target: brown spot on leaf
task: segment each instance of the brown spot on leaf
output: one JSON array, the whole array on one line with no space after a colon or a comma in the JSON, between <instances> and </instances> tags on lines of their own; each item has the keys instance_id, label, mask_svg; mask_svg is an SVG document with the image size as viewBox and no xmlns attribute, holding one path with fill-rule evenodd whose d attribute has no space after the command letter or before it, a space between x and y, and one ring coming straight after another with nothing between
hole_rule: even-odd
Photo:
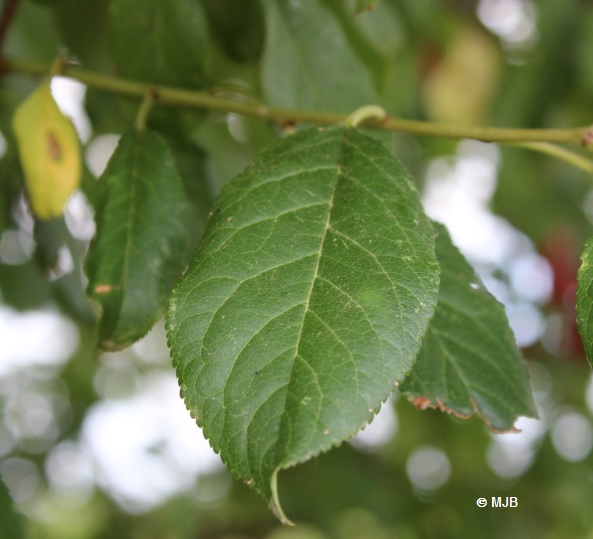
<instances>
[{"instance_id":1,"label":"brown spot on leaf","mask_svg":"<svg viewBox=\"0 0 593 539\"><path fill-rule=\"evenodd\" d=\"M114 288L114 286L109 284L100 284L95 286L94 291L97 294L107 294L111 292Z\"/></svg>"},{"instance_id":2,"label":"brown spot on leaf","mask_svg":"<svg viewBox=\"0 0 593 539\"><path fill-rule=\"evenodd\" d=\"M57 162L61 161L62 157L63 157L62 150L59 140L56 136L52 131L47 131L47 146L48 154L51 160Z\"/></svg>"},{"instance_id":3,"label":"brown spot on leaf","mask_svg":"<svg viewBox=\"0 0 593 539\"><path fill-rule=\"evenodd\" d=\"M434 407L430 400L431 399L429 399L425 397L414 397L410 399L411 403L421 410L424 410L429 407Z\"/></svg>"}]
</instances>

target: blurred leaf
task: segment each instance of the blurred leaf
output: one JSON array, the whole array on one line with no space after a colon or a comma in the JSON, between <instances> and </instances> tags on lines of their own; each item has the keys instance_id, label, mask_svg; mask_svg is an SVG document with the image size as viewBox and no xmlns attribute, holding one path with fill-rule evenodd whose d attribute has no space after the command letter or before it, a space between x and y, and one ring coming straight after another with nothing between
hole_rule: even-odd
<instances>
[{"instance_id":1,"label":"blurred leaf","mask_svg":"<svg viewBox=\"0 0 593 539\"><path fill-rule=\"evenodd\" d=\"M167 137L166 141L175 158L176 165L183 183L187 199L192 205L190 230L196 234L196 242L204 229L213 199L212 188L209 183L208 173L206 167L204 151L194 144L172 137Z\"/></svg>"},{"instance_id":2,"label":"blurred leaf","mask_svg":"<svg viewBox=\"0 0 593 539\"><path fill-rule=\"evenodd\" d=\"M356 0L356 13L360 13L364 11L370 11L374 9L379 3L380 0Z\"/></svg>"},{"instance_id":3,"label":"blurred leaf","mask_svg":"<svg viewBox=\"0 0 593 539\"><path fill-rule=\"evenodd\" d=\"M85 107L93 128L93 135L110 134L120 134L128 130L133 123L138 111L139 100L128 97L123 97L116 94L107 93L95 88L88 87L85 96Z\"/></svg>"},{"instance_id":4,"label":"blurred leaf","mask_svg":"<svg viewBox=\"0 0 593 539\"><path fill-rule=\"evenodd\" d=\"M264 24L262 10L259 0L205 0L205 7L209 20L210 27L223 46L225 52L235 59L241 61L248 61L258 59L263 48Z\"/></svg>"},{"instance_id":5,"label":"blurred leaf","mask_svg":"<svg viewBox=\"0 0 593 539\"><path fill-rule=\"evenodd\" d=\"M449 23L448 19L452 13L452 9L447 9L447 5L438 0L425 0L421 3L416 0L384 0L384 2L388 2L396 9L408 36L416 45L425 44L440 36L447 27Z\"/></svg>"},{"instance_id":6,"label":"blurred leaf","mask_svg":"<svg viewBox=\"0 0 593 539\"><path fill-rule=\"evenodd\" d=\"M51 287L45 275L40 272L36 264L33 261L29 260L24 263L18 265L0 264L0 290L2 293L2 304L10 305L20 310L24 310L40 308L45 304L51 301Z\"/></svg>"},{"instance_id":7,"label":"blurred leaf","mask_svg":"<svg viewBox=\"0 0 593 539\"><path fill-rule=\"evenodd\" d=\"M9 493L1 478L0 479L0 536L9 539L24 539L25 536L22 517L15 512L12 505L12 501Z\"/></svg>"},{"instance_id":8,"label":"blurred leaf","mask_svg":"<svg viewBox=\"0 0 593 539\"><path fill-rule=\"evenodd\" d=\"M272 105L289 108L320 109L341 112L350 112L363 105L376 102L377 98L370 73L351 48L339 23L332 13L321 2L305 2L295 3L264 0L266 27L266 39L262 62L262 84L266 102Z\"/></svg>"},{"instance_id":9,"label":"blurred leaf","mask_svg":"<svg viewBox=\"0 0 593 539\"><path fill-rule=\"evenodd\" d=\"M590 95L593 91L593 66L590 60L590 51L593 50L593 6L589 5L583 5L580 9L582 13L579 20L580 30L578 33L579 43L578 54L576 58L578 65L577 71L583 88Z\"/></svg>"},{"instance_id":10,"label":"blurred leaf","mask_svg":"<svg viewBox=\"0 0 593 539\"><path fill-rule=\"evenodd\" d=\"M354 18L352 22L360 31L367 40L383 55L391 55L401 46L405 38L396 10L388 2L373 2L374 6L372 10L366 11L362 14ZM382 65L382 70L385 70L386 66Z\"/></svg>"},{"instance_id":11,"label":"blurred leaf","mask_svg":"<svg viewBox=\"0 0 593 539\"><path fill-rule=\"evenodd\" d=\"M15 206L22 192L24 180L22 176L22 171L16 150L13 148L9 148L6 154L0 160L0 235L3 230L14 226L14 217L12 213L13 204Z\"/></svg>"},{"instance_id":12,"label":"blurred leaf","mask_svg":"<svg viewBox=\"0 0 593 539\"><path fill-rule=\"evenodd\" d=\"M578 272L577 305L577 322L579 333L581 336L584 348L590 363L593 365L593 317L592 313L593 309L593 238L589 238L585 246L582 256L582 264Z\"/></svg>"},{"instance_id":13,"label":"blurred leaf","mask_svg":"<svg viewBox=\"0 0 593 539\"><path fill-rule=\"evenodd\" d=\"M246 135L246 140L241 142L230 132L229 125L231 119L227 116L227 122L222 123L218 115L210 115L207 120L199 125L194 132L194 140L205 150L208 161L208 170L211 176L211 191L215 196L219 193L222 187L228 183L246 167L247 167L255 154L278 140L278 132L269 124L260 122L257 119L235 116L232 121L236 121L242 133Z\"/></svg>"},{"instance_id":14,"label":"blurred leaf","mask_svg":"<svg viewBox=\"0 0 593 539\"><path fill-rule=\"evenodd\" d=\"M200 3L193 0L168 0L164 2L139 2L135 0L111 0L110 5L110 19L115 59L122 73L127 76L149 81L155 84L179 85L191 88L198 88L204 85L204 64L206 43L207 39L205 17Z\"/></svg>"},{"instance_id":15,"label":"blurred leaf","mask_svg":"<svg viewBox=\"0 0 593 539\"><path fill-rule=\"evenodd\" d=\"M504 147L502 164L492 205L494 213L506 218L515 226L530 237L539 246L555 228L565 227L568 223L585 238L591 234L591 223L583 210L583 202L590 189L587 181L588 175L573 167L556 159L516 148Z\"/></svg>"},{"instance_id":16,"label":"blurred leaf","mask_svg":"<svg viewBox=\"0 0 593 539\"><path fill-rule=\"evenodd\" d=\"M417 360L409 376L400 387L401 392L420 408L431 406L464 418L477 414L493 431L511 431L514 423L520 415L535 417L537 413L532 397L527 369L518 350L503 307L483 286L472 268L451 241L445 226L434 223L438 234L436 241L436 252L441 268L441 281L437 307L426 334Z\"/></svg>"},{"instance_id":17,"label":"blurred leaf","mask_svg":"<svg viewBox=\"0 0 593 539\"><path fill-rule=\"evenodd\" d=\"M61 215L64 204L73 191L77 188L80 180L81 161L79 141L74 127L68 118L62 114L52 96L49 78L38 87L16 110L13 120L13 129L18 141L20 158L24 170L26 185L33 212L41 219L50 219Z\"/></svg>"},{"instance_id":18,"label":"blurred leaf","mask_svg":"<svg viewBox=\"0 0 593 539\"><path fill-rule=\"evenodd\" d=\"M378 3L375 9L363 13L357 16L353 16L354 2L350 0L319 0L331 10L343 32L349 47L372 76L374 88L383 92L388 68L398 61L392 55L401 43L403 38L396 10L389 3L383 2ZM378 102L376 96L374 102Z\"/></svg>"},{"instance_id":19,"label":"blurred leaf","mask_svg":"<svg viewBox=\"0 0 593 539\"><path fill-rule=\"evenodd\" d=\"M109 30L108 11L109 0L89 0L85 1L73 0L50 0L47 4L52 6L55 25L59 29L62 42L67 48L69 53L87 69L112 69L113 61L111 54L108 31Z\"/></svg>"},{"instance_id":20,"label":"blurred leaf","mask_svg":"<svg viewBox=\"0 0 593 539\"><path fill-rule=\"evenodd\" d=\"M20 2L12 20L1 51L6 57L13 56L20 58L27 57L50 62L59 54L61 43L60 36L52 22L51 10L48 5L38 5L33 1Z\"/></svg>"},{"instance_id":21,"label":"blurred leaf","mask_svg":"<svg viewBox=\"0 0 593 539\"><path fill-rule=\"evenodd\" d=\"M497 125L525 127L550 127L550 116L557 104L575 86L575 69L578 65L574 44L575 30L586 17L582 4L577 0L567 0L560 2L553 0L539 0L537 4L537 17L530 22L537 24L536 31L537 47L523 58L519 57L518 65L507 65L504 80L496 96L496 105L493 109L492 119Z\"/></svg>"},{"instance_id":22,"label":"blurred leaf","mask_svg":"<svg viewBox=\"0 0 593 539\"><path fill-rule=\"evenodd\" d=\"M170 290L186 264L188 247L188 208L182 184L172 154L164 141L156 133L131 131L123 135L104 173L98 181L96 196L94 202L97 226L97 234L91 245L87 260L87 272L89 279L88 294L100 308L99 340L103 348L112 350L128 346L146 334L162 315Z\"/></svg>"},{"instance_id":23,"label":"blurred leaf","mask_svg":"<svg viewBox=\"0 0 593 539\"><path fill-rule=\"evenodd\" d=\"M425 106L431 119L438 121L462 124L482 124L488 117L491 102L496 93L500 75L501 61L500 53L495 41L480 29L468 26L456 34L443 59L429 71L423 86L423 94Z\"/></svg>"},{"instance_id":24,"label":"blurred leaf","mask_svg":"<svg viewBox=\"0 0 593 539\"><path fill-rule=\"evenodd\" d=\"M436 300L439 274L433 251L433 231L421 207L419 196L403 168L382 145L354 130L337 127L325 130L313 129L297 133L263 151L246 171L225 188L217 201L204 239L188 271L173 293L168 314L168 338L186 404L230 469L258 491L282 519L275 483L278 470L303 462L356 434L413 364Z\"/></svg>"},{"instance_id":25,"label":"blurred leaf","mask_svg":"<svg viewBox=\"0 0 593 539\"><path fill-rule=\"evenodd\" d=\"M48 280L52 294L52 299L57 302L61 309L80 324L93 325L96 320L92 309L85 294L85 280L82 270L83 261L87 251L88 243L75 239L72 235L64 219L60 218L48 222L36 220L34 228L34 237L37 247L34 253L33 258L41 277Z\"/></svg>"}]
</instances>

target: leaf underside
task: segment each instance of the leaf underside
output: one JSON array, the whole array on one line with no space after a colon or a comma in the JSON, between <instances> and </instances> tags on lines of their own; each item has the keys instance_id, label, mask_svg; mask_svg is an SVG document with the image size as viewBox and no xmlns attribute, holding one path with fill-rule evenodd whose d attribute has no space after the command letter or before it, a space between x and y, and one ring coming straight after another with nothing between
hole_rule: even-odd
<instances>
[{"instance_id":1,"label":"leaf underside","mask_svg":"<svg viewBox=\"0 0 593 539\"><path fill-rule=\"evenodd\" d=\"M167 321L169 343L185 403L231 471L256 489L281 519L285 519L275 494L277 470L305 461L354 435L365 425L412 366L436 302L438 290L438 267L434 253L434 232L420 205L419 195L404 170L382 145L352 129L338 127L302 131L263 151L243 174L228 185L215 203L207 231L187 273L172 294Z\"/></svg>"},{"instance_id":2,"label":"leaf underside","mask_svg":"<svg viewBox=\"0 0 593 539\"><path fill-rule=\"evenodd\" d=\"M588 360L593 366L593 318L592 314L593 308L593 238L590 238L586 244L582 256L582 264L578 272L577 303L577 325Z\"/></svg>"},{"instance_id":3,"label":"leaf underside","mask_svg":"<svg viewBox=\"0 0 593 539\"><path fill-rule=\"evenodd\" d=\"M528 371L517 347L502 305L485 289L469 264L453 244L444 226L433 223L438 232L436 240L436 253L441 269L439 298L434 317L431 321L414 367L399 390L420 408L432 406L461 417L468 417L477 413L492 431L501 432L512 430L517 417L523 415L533 417L537 415L530 388Z\"/></svg>"}]
</instances>

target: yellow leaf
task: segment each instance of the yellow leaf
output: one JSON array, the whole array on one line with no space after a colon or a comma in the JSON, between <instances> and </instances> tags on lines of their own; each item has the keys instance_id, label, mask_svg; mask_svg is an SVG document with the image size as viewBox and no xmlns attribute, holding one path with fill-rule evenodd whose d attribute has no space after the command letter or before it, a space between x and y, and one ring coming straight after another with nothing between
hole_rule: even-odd
<instances>
[{"instance_id":1,"label":"yellow leaf","mask_svg":"<svg viewBox=\"0 0 593 539\"><path fill-rule=\"evenodd\" d=\"M52 96L49 78L27 98L17 109L13 117L12 126L16 136L27 189L33 212L38 218L46 220L60 216L65 202L79 184L81 164L80 147L76 132L70 120L62 114Z\"/></svg>"},{"instance_id":2,"label":"yellow leaf","mask_svg":"<svg viewBox=\"0 0 593 539\"><path fill-rule=\"evenodd\" d=\"M442 61L428 74L423 86L423 100L429 117L436 121L469 125L481 125L487 120L490 104L496 93L500 79L501 57L500 50L492 39L482 31L469 26L460 30L450 45Z\"/></svg>"}]
</instances>

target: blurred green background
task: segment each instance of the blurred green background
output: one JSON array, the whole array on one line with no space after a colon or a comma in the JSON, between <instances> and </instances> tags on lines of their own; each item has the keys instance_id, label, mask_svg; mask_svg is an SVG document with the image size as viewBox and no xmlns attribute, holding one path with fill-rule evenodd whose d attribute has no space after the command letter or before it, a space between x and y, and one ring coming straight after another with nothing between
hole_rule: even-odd
<instances>
[{"instance_id":1,"label":"blurred green background","mask_svg":"<svg viewBox=\"0 0 593 539\"><path fill-rule=\"evenodd\" d=\"M87 168L82 191L70 199L63 219L44 224L33 220L22 193L22 177L9 124L14 108L39 81L21 75L5 74L0 86L0 475L13 499L27 537L35 539L312 539L455 538L460 537L593 538L593 381L574 323L576 275L583 243L593 232L593 177L556 159L511 146L377 134L410 169L423 193L427 213L444 224L494 295L503 302L531 373L540 420L518 420L519 434L491 435L477 417L464 421L433 410L420 411L396 394L373 423L354 441L280 476L280 494L286 513L299 525L283 529L256 494L230 477L184 409L169 358L162 323L127 351L102 355L95 350L94 313L84 296L85 279L81 264L95 227L85 193L104 166L119 134L132 123L138 103L63 80L55 80L53 90L63 109L72 115L83 143ZM533 128L587 125L593 116L593 4L584 0L381 0L373 11L354 15L354 0L295 0L287 3L297 15L307 1L342 33L344 41L367 72L375 101L395 116L458 123ZM259 150L281 135L279 127L235 115L158 109L150 120L170 140L194 204L196 242L213 197ZM242 100L298 99L280 93L274 82L285 75L270 73L270 48L283 46L273 41L269 2L250 0L203 0L209 31L206 55L206 85L219 95ZM2 46L5 56L50 61L64 49L89 69L115 74L107 0L21 0ZM0 538L21 534L8 511L8 499L0 488ZM491 497L517 497L517 508L491 508ZM476 507L479 496L488 499L488 508Z\"/></svg>"}]
</instances>

